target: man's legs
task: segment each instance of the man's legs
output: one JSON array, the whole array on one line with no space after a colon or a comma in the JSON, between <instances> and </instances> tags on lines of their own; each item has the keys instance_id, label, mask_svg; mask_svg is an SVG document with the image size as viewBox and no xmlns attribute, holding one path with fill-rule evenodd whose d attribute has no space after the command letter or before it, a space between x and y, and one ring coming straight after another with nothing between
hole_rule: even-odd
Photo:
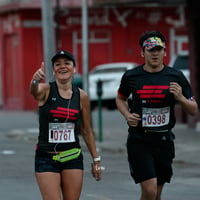
<instances>
[{"instance_id":1,"label":"man's legs","mask_svg":"<svg viewBox=\"0 0 200 200\"><path fill-rule=\"evenodd\" d=\"M161 195L163 187L163 185L161 185L157 186L157 180L156 178L152 178L152 179L147 180L140 183L141 189L141 196L140 200L161 200Z\"/></svg>"}]
</instances>

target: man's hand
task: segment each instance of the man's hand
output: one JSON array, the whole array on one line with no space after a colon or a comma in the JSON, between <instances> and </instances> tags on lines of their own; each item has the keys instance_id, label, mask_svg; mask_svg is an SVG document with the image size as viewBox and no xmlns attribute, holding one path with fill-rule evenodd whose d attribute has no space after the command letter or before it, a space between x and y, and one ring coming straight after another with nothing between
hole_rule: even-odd
<instances>
[{"instance_id":1,"label":"man's hand","mask_svg":"<svg viewBox=\"0 0 200 200\"><path fill-rule=\"evenodd\" d=\"M183 96L182 92L182 88L178 83L174 82L170 82L169 90L173 95L174 93L174 97L177 101L181 101L180 100Z\"/></svg>"},{"instance_id":2,"label":"man's hand","mask_svg":"<svg viewBox=\"0 0 200 200\"><path fill-rule=\"evenodd\" d=\"M141 121L140 115L139 115L136 113L129 113L128 117L127 115L126 117L127 123L128 121L129 126L135 127L138 126L139 121Z\"/></svg>"}]
</instances>

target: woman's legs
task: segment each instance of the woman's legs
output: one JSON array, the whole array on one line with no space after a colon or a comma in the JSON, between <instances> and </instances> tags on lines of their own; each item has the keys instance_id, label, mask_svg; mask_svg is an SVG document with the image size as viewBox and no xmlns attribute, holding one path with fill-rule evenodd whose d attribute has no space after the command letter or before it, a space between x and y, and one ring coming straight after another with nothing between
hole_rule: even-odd
<instances>
[{"instance_id":1,"label":"woman's legs","mask_svg":"<svg viewBox=\"0 0 200 200\"><path fill-rule=\"evenodd\" d=\"M42 197L43 200L61 200L60 180L60 173L48 172L44 172L40 173L35 173L36 179L41 193Z\"/></svg>"},{"instance_id":2,"label":"woman's legs","mask_svg":"<svg viewBox=\"0 0 200 200\"><path fill-rule=\"evenodd\" d=\"M77 169L69 169L67 170L63 170L61 174L61 182L62 186L63 200L69 200L67 199L74 200L79 200L80 195L82 190L83 178L83 170Z\"/></svg>"},{"instance_id":3,"label":"woman's legs","mask_svg":"<svg viewBox=\"0 0 200 200\"><path fill-rule=\"evenodd\" d=\"M83 179L83 170L77 169L68 169L62 171L61 174L59 173L48 172L36 173L36 177L37 181L43 200L60 200L62 199L61 190L62 189L63 196L63 200L69 200L67 199L74 200L79 200L80 194L81 194Z\"/></svg>"}]
</instances>

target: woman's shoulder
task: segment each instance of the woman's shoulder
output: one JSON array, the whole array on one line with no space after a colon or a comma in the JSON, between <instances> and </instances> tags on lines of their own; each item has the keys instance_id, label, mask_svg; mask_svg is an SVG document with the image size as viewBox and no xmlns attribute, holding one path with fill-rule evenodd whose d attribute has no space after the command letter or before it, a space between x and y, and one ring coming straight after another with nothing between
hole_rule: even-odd
<instances>
[{"instance_id":1,"label":"woman's shoulder","mask_svg":"<svg viewBox=\"0 0 200 200\"><path fill-rule=\"evenodd\" d=\"M87 93L87 92L80 88L79 87L80 95L80 106L82 111L83 109L83 108L87 110L88 108L89 110L89 103L90 105L89 97Z\"/></svg>"},{"instance_id":2,"label":"woman's shoulder","mask_svg":"<svg viewBox=\"0 0 200 200\"><path fill-rule=\"evenodd\" d=\"M88 95L86 91L80 88L78 88L80 93L80 97L83 98L88 98Z\"/></svg>"}]
</instances>

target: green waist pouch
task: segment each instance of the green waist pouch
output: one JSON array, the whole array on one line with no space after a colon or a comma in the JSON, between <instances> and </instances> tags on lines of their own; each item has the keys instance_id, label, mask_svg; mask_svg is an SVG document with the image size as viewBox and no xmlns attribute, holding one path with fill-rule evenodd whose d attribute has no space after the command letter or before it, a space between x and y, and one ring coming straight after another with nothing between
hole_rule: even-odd
<instances>
[{"instance_id":1,"label":"green waist pouch","mask_svg":"<svg viewBox=\"0 0 200 200\"><path fill-rule=\"evenodd\" d=\"M80 155L81 151L81 149L77 148L72 148L72 149L61 152L58 154L53 156L52 159L56 161L63 162L69 161L76 158Z\"/></svg>"}]
</instances>

